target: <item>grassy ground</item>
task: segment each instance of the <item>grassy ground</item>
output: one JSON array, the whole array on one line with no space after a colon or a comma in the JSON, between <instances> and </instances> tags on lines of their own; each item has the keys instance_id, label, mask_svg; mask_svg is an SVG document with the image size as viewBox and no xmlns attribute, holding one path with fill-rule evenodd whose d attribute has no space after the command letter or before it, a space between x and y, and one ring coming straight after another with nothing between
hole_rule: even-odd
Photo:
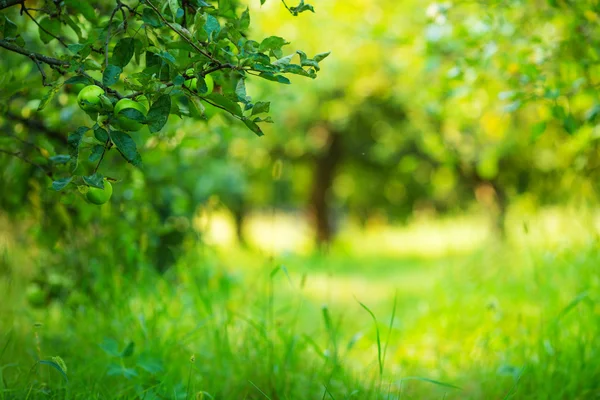
<instances>
[{"instance_id":1,"label":"grassy ground","mask_svg":"<svg viewBox=\"0 0 600 400\"><path fill-rule=\"evenodd\" d=\"M583 240L528 244L524 242L499 244L482 239L441 251L402 251L393 246L377 252L381 236L345 238L326 255L256 251L214 247L198 249L184 257L177 268L160 278L151 271L141 271L133 280L125 280L114 267L102 271L104 295L91 301L81 292L66 304L54 303L37 310L26 305L22 279L0 280L0 399L291 399L600 399L600 247L596 238L576 232ZM423 234L422 226L396 232L398 239ZM18 271L18 255L15 251L4 261ZM437 236L444 230L430 227Z\"/></svg>"}]
</instances>

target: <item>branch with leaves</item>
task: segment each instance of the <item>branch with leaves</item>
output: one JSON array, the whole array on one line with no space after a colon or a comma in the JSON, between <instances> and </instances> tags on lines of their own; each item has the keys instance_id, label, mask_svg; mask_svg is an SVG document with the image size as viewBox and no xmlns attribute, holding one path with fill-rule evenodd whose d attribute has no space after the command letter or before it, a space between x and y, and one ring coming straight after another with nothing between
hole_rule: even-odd
<instances>
[{"instance_id":1,"label":"branch with leaves","mask_svg":"<svg viewBox=\"0 0 600 400\"><path fill-rule=\"evenodd\" d=\"M0 9L19 4L25 18L17 22L25 29L29 22L35 24L45 45L45 55L31 50L19 32L17 24L0 13L0 48L31 58L41 76L42 86L48 88L37 109L42 111L65 86L78 85L86 86L78 95L78 104L91 118L91 126L82 126L72 131L67 140L68 154L62 155L70 173L53 186L56 190L65 188L72 182L81 182L102 189L104 185L99 172L106 153L114 148L128 163L141 168L142 160L131 134L145 126L153 134L162 130L170 115L206 120L205 105L215 107L241 122L259 137L264 133L258 124L273 121L266 115L270 109L270 102L252 100L246 89L246 80L256 77L283 84L291 84L289 74L315 79L320 68L319 63L330 53L322 53L310 58L302 51L283 54L289 43L281 37L271 36L258 41L248 38L250 23L249 9L237 10L236 1L214 2L199 0L142 0L135 6L116 0L108 10L105 2L47 2L44 9L28 9L23 1L14 2L0 1ZM284 5L294 16L313 8L302 0L298 6L291 7L283 1ZM87 160L81 158L81 153L87 151L81 144L92 141L91 152ZM67 33L64 26L69 26L76 36Z\"/></svg>"}]
</instances>

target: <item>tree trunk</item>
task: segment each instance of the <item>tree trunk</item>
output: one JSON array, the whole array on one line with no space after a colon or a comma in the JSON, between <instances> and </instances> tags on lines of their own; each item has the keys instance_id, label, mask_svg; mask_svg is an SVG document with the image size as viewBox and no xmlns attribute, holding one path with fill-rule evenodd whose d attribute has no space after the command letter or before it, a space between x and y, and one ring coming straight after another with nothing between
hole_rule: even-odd
<instances>
[{"instance_id":1,"label":"tree trunk","mask_svg":"<svg viewBox=\"0 0 600 400\"><path fill-rule=\"evenodd\" d=\"M313 220L315 231L315 239L318 247L323 247L330 243L333 237L334 233L329 202L329 193L335 177L336 169L340 162L342 155L342 137L339 133L330 132L325 150L320 154L316 156L312 190L310 202L310 209Z\"/></svg>"}]
</instances>

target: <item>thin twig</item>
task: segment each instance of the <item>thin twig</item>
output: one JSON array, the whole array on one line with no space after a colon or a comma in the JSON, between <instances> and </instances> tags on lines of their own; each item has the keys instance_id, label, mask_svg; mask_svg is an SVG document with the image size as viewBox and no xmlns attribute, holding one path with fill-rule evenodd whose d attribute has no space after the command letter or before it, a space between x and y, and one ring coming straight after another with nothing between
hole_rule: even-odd
<instances>
[{"instance_id":1,"label":"thin twig","mask_svg":"<svg viewBox=\"0 0 600 400\"><path fill-rule=\"evenodd\" d=\"M100 165L103 160L104 157L106 152L110 149L110 138L108 138L104 146L103 151L99 160L93 172L95 174L99 168Z\"/></svg>"},{"instance_id":2,"label":"thin twig","mask_svg":"<svg viewBox=\"0 0 600 400\"><path fill-rule=\"evenodd\" d=\"M69 66L70 64L69 62L50 57L40 54L29 51L21 47L15 45L5 40L0 40L0 47L4 47L6 49L29 57L33 54L37 60L45 63L49 65L60 66Z\"/></svg>"},{"instance_id":3,"label":"thin twig","mask_svg":"<svg viewBox=\"0 0 600 400\"><path fill-rule=\"evenodd\" d=\"M23 4L25 0L0 0L0 10L19 4Z\"/></svg>"},{"instance_id":4,"label":"thin twig","mask_svg":"<svg viewBox=\"0 0 600 400\"><path fill-rule=\"evenodd\" d=\"M66 48L68 47L66 43L59 36L55 35L40 25L36 19L31 15L25 5L24 1L23 0L22 6L22 10L40 29L50 36L51 36L56 39Z\"/></svg>"},{"instance_id":5,"label":"thin twig","mask_svg":"<svg viewBox=\"0 0 600 400\"><path fill-rule=\"evenodd\" d=\"M42 76L42 82L43 86L52 86L52 85L47 83L46 78L47 80L47 77L42 67L38 61L35 54L33 52L30 56L31 59L33 60Z\"/></svg>"},{"instance_id":6,"label":"thin twig","mask_svg":"<svg viewBox=\"0 0 600 400\"><path fill-rule=\"evenodd\" d=\"M116 13L121 7L119 3L121 2L117 1L117 7L113 10L109 20L108 23L107 34L105 42L105 67L108 67L109 63L108 61L109 57L108 55L109 51L109 45L113 20Z\"/></svg>"},{"instance_id":7,"label":"thin twig","mask_svg":"<svg viewBox=\"0 0 600 400\"><path fill-rule=\"evenodd\" d=\"M152 3L151 1L147 0L146 3L149 6L154 10L165 24L182 38L199 53L210 59L212 61L220 65L220 62L207 52L202 49L194 42L190 39L183 33L173 26L160 12Z\"/></svg>"},{"instance_id":8,"label":"thin twig","mask_svg":"<svg viewBox=\"0 0 600 400\"><path fill-rule=\"evenodd\" d=\"M0 149L0 153L2 153L16 157L27 163L28 163L38 168L42 171L49 177L52 177L52 173L48 170L47 170L40 165L28 159L21 155L21 153L17 152L11 152L6 150Z\"/></svg>"}]
</instances>

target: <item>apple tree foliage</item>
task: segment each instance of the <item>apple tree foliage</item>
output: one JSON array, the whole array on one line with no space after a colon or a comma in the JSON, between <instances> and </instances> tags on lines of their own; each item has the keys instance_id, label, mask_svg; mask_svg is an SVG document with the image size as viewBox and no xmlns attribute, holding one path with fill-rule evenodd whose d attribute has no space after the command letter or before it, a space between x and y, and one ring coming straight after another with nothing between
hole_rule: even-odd
<instances>
[{"instance_id":1,"label":"apple tree foliage","mask_svg":"<svg viewBox=\"0 0 600 400\"><path fill-rule=\"evenodd\" d=\"M0 152L29 163L52 180L51 188L57 191L79 189L85 192L87 187L104 188L104 179L115 180L103 174L102 163L110 152L118 153L125 162L143 169L142 133L126 131L122 126L142 126L145 133L159 135L170 118L206 120L216 112L228 114L231 120L259 136L263 135L262 124L273 122L268 113L271 104L264 99L254 99L246 88L247 80L265 80L285 85L290 84L290 74L314 79L320 69L319 63L330 53L321 53L310 57L301 50L291 51L289 42L278 36L251 38L248 33L251 23L250 11L237 0L126 0L104 1L0 0L0 63L4 72L0 78L0 115L3 120L20 124L37 133L24 138L17 132L4 132ZM82 88L94 84L102 89L100 97L79 99L80 106L88 111L67 106ZM124 98L147 103L147 113L129 107L115 116L115 105ZM284 7L294 16L314 8L302 0L295 6L283 1ZM207 88L208 76L214 83L214 91ZM123 125L123 118L131 121Z\"/></svg>"}]
</instances>

